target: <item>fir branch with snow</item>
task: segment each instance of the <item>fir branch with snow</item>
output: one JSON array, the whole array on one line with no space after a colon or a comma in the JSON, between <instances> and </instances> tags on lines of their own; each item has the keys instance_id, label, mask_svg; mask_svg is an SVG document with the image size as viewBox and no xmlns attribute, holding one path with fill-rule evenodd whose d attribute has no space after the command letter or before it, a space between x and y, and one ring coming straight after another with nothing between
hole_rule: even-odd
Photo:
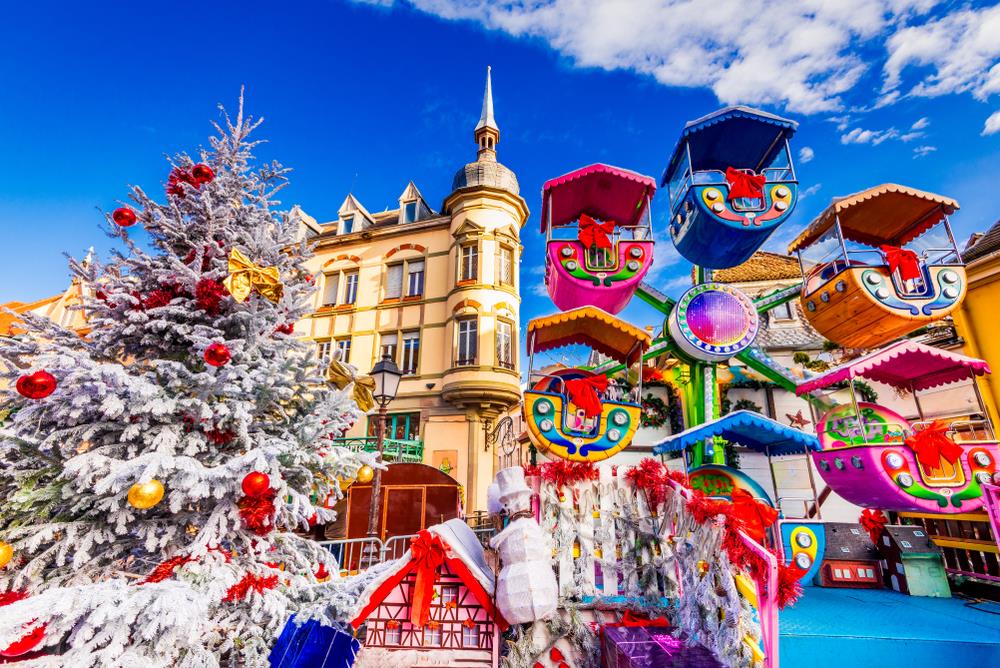
<instances>
[{"instance_id":1,"label":"fir branch with snow","mask_svg":"<svg viewBox=\"0 0 1000 668\"><path fill-rule=\"evenodd\" d=\"M289 326L308 313L313 286L302 264L311 250L296 240L295 224L274 209L287 172L279 164L256 164L250 135L260 122L244 117L242 100L235 120L226 115L197 162L185 154L173 158L165 195L155 197L133 186L128 205L106 216L110 231L125 247L104 266L94 258L70 263L89 328L72 332L44 318L19 313L21 335L0 340L4 407L12 409L0 435L0 540L10 545L14 555L0 571L0 594L13 598L0 615L0 650L42 627L38 665L108 666L119 665L167 666L264 665L272 641L290 613L314 602L322 590L314 574L321 563L336 577L338 570L328 552L293 531L334 519L322 500L340 495L337 478L350 478L374 457L331 446L330 437L341 434L358 415L349 391L329 388L313 347L295 338ZM44 396L16 391L17 381L43 370L55 380L55 390ZM128 235L136 221L149 233L150 252ZM256 471L255 486L243 487L244 478Z\"/></svg>"}]
</instances>

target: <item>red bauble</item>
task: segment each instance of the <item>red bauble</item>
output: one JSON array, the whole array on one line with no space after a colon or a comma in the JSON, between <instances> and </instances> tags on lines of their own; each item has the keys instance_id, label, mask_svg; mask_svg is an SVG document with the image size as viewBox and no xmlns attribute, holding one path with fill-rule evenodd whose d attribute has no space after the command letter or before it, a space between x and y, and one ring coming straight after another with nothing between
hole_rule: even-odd
<instances>
[{"instance_id":1,"label":"red bauble","mask_svg":"<svg viewBox=\"0 0 1000 668\"><path fill-rule=\"evenodd\" d=\"M19 377L16 383L16 389L23 396L30 399L42 399L52 394L55 390L57 386L57 381L53 375L44 370L40 370L32 374Z\"/></svg>"},{"instance_id":2,"label":"red bauble","mask_svg":"<svg viewBox=\"0 0 1000 668\"><path fill-rule=\"evenodd\" d=\"M245 494L250 497L258 497L267 493L271 487L269 478L267 474L260 472L251 472L245 476L242 482L242 489Z\"/></svg>"},{"instance_id":3,"label":"red bauble","mask_svg":"<svg viewBox=\"0 0 1000 668\"><path fill-rule=\"evenodd\" d=\"M293 334L294 330L294 322L289 322L277 326L275 332L280 333L287 335Z\"/></svg>"},{"instance_id":4,"label":"red bauble","mask_svg":"<svg viewBox=\"0 0 1000 668\"><path fill-rule=\"evenodd\" d=\"M126 207L122 207L116 209L112 214L112 219L114 223L121 227L129 227L133 225L137 222L137 214L130 208Z\"/></svg>"},{"instance_id":5,"label":"red bauble","mask_svg":"<svg viewBox=\"0 0 1000 668\"><path fill-rule=\"evenodd\" d=\"M207 165L202 163L199 163L192 167L190 174L194 181L199 185L212 182L215 177L214 171Z\"/></svg>"},{"instance_id":6,"label":"red bauble","mask_svg":"<svg viewBox=\"0 0 1000 668\"><path fill-rule=\"evenodd\" d=\"M204 358L207 364L217 367L223 366L229 362L231 358L231 354L228 348L224 343L216 342L209 345L204 352Z\"/></svg>"},{"instance_id":7,"label":"red bauble","mask_svg":"<svg viewBox=\"0 0 1000 668\"><path fill-rule=\"evenodd\" d=\"M318 568L314 574L317 580L322 580L329 577L329 574L324 564L321 563Z\"/></svg>"},{"instance_id":8,"label":"red bauble","mask_svg":"<svg viewBox=\"0 0 1000 668\"><path fill-rule=\"evenodd\" d=\"M7 647L6 649L0 650L0 656L5 657L16 657L27 653L38 647L44 639L46 625L42 624Z\"/></svg>"}]
</instances>

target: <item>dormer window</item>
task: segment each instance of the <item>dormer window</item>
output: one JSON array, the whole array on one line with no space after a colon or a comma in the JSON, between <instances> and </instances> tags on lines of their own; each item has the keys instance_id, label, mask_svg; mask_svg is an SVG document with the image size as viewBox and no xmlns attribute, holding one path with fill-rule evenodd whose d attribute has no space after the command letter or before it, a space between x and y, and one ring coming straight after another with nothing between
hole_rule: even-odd
<instances>
[{"instance_id":1,"label":"dormer window","mask_svg":"<svg viewBox=\"0 0 1000 668\"><path fill-rule=\"evenodd\" d=\"M354 216L347 216L342 219L342 234L351 234L354 230Z\"/></svg>"},{"instance_id":2,"label":"dormer window","mask_svg":"<svg viewBox=\"0 0 1000 668\"><path fill-rule=\"evenodd\" d=\"M409 223L417 220L418 212L418 202L414 200L415 201L406 202L403 206L403 214L402 223Z\"/></svg>"}]
</instances>

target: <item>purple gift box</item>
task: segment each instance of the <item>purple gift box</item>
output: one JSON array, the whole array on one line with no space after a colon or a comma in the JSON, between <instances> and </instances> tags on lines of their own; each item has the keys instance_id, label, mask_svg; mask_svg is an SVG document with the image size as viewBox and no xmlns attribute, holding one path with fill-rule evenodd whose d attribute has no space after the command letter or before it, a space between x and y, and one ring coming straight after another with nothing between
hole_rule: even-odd
<instances>
[{"instance_id":1,"label":"purple gift box","mask_svg":"<svg viewBox=\"0 0 1000 668\"><path fill-rule=\"evenodd\" d=\"M696 644L688 645L684 640L673 637L663 627L643 627L607 626L603 629L602 656L601 668L670 668L674 667L701 668L724 668L706 648Z\"/></svg>"}]
</instances>

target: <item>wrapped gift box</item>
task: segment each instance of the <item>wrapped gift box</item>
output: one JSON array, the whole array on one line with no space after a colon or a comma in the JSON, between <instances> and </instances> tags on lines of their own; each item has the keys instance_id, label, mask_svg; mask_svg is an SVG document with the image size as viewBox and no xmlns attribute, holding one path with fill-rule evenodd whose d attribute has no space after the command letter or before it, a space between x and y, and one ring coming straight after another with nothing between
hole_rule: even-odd
<instances>
[{"instance_id":1,"label":"wrapped gift box","mask_svg":"<svg viewBox=\"0 0 1000 668\"><path fill-rule=\"evenodd\" d=\"M682 639L674 638L662 627L626 626L607 626L602 629L603 636L601 668L724 668L706 648L695 644L688 644Z\"/></svg>"},{"instance_id":2,"label":"wrapped gift box","mask_svg":"<svg viewBox=\"0 0 1000 668\"><path fill-rule=\"evenodd\" d=\"M269 656L270 668L349 668L353 665L361 644L349 634L339 629L322 624L315 620L308 620L300 625L296 623L293 615L286 623Z\"/></svg>"}]
</instances>

